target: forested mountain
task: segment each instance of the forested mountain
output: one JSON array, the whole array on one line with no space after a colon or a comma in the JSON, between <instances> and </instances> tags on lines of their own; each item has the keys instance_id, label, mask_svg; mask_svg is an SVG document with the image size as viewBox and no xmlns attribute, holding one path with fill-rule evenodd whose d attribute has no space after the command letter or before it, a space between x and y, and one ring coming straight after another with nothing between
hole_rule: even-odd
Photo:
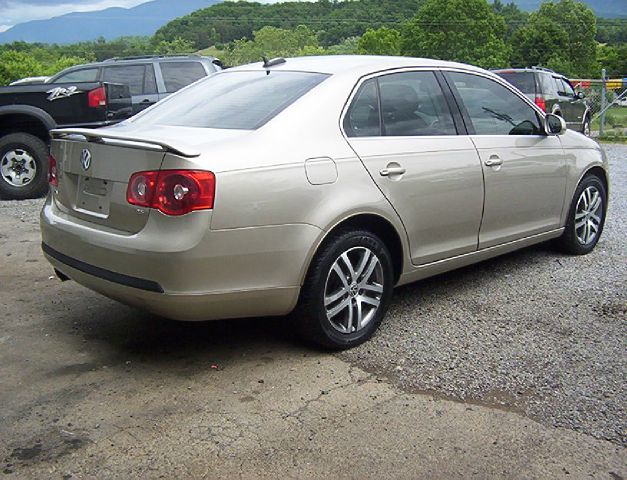
<instances>
[{"instance_id":1,"label":"forested mountain","mask_svg":"<svg viewBox=\"0 0 627 480\"><path fill-rule=\"evenodd\" d=\"M218 4L172 21L157 31L156 35L158 39L170 40L177 37L190 41L199 48L218 42L227 42L244 37L251 38L252 32L266 26L292 29L299 25L305 25L317 31L322 44L327 45L335 44L346 38L363 34L368 28L377 28L381 26L398 27L403 22L412 17L425 0L363 0L339 2L321 0L317 2L289 2L270 4L263 4L251 2L229 2Z\"/></svg>"},{"instance_id":2,"label":"forested mountain","mask_svg":"<svg viewBox=\"0 0 627 480\"><path fill-rule=\"evenodd\" d=\"M212 5L221 0L153 0L131 8L121 8L115 7L98 11L70 13L47 20L38 20L19 24L0 34L0 43L7 43L18 41L65 44L96 39L100 37L107 39L113 39L123 36L143 36L152 35L157 29L173 19Z\"/></svg>"},{"instance_id":3,"label":"forested mountain","mask_svg":"<svg viewBox=\"0 0 627 480\"><path fill-rule=\"evenodd\" d=\"M299 25L305 25L318 33L318 37L322 45L333 45L347 38L360 35L370 28L386 27L399 28L402 23L412 18L426 0L362 0L342 1L320 0L316 2L302 2L294 1L271 4L263 4L251 2L229 2L217 4L172 21L158 30L155 35L157 39L171 41L178 37L191 42L198 48L203 48L216 43L225 43L245 37L250 39L253 32L265 26L292 29ZM608 16L627 15L627 0L589 0L585 3L608 10ZM506 7L502 12L507 22L508 12L517 17L510 19L509 25L515 26L524 23L527 13L515 7ZM519 0L514 2L527 9L533 9L541 4L541 0ZM498 3L506 5L510 0L502 0ZM455 17L446 21L455 22Z\"/></svg>"},{"instance_id":4,"label":"forested mountain","mask_svg":"<svg viewBox=\"0 0 627 480\"><path fill-rule=\"evenodd\" d=\"M627 18L627 0L585 0L584 3L590 8L591 8L598 17L611 18ZM534 11L538 9L543 0L514 0L512 1L522 9L528 11Z\"/></svg>"},{"instance_id":5,"label":"forested mountain","mask_svg":"<svg viewBox=\"0 0 627 480\"><path fill-rule=\"evenodd\" d=\"M183 36L197 45L205 46L214 41L230 41L244 36L249 37L253 31L267 25L291 28L303 23L317 31L326 30L320 38L324 44L332 44L342 37L358 35L373 26L398 26L398 21L410 19L424 0L356 0L282 3L270 5L242 2L230 2L203 10L222 0L152 0L132 8L109 8L104 10L69 14L46 20L33 21L19 24L0 34L0 44L18 41L65 44L102 38L112 39L124 36L149 36L161 27L160 35L170 41L177 36ZM627 0L583 0L600 18L627 18ZM543 0L504 0L504 4L512 1L524 11L536 11ZM218 37L212 35L211 28L215 28Z\"/></svg>"}]
</instances>

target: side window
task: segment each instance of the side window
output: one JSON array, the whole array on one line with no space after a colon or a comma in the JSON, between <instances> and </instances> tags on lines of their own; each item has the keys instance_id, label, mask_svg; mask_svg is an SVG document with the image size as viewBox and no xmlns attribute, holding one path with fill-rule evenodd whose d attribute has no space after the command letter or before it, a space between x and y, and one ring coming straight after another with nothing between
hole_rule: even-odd
<instances>
[{"instance_id":1,"label":"side window","mask_svg":"<svg viewBox=\"0 0 627 480\"><path fill-rule=\"evenodd\" d=\"M573 97L575 96L575 92L571 84L567 80L563 79L562 79L564 96Z\"/></svg>"},{"instance_id":2,"label":"side window","mask_svg":"<svg viewBox=\"0 0 627 480\"><path fill-rule=\"evenodd\" d=\"M555 86L551 76L543 73L536 74L540 84L540 95L551 95L555 90Z\"/></svg>"},{"instance_id":3,"label":"side window","mask_svg":"<svg viewBox=\"0 0 627 480\"><path fill-rule=\"evenodd\" d=\"M553 80L555 85L555 89L559 95L563 96L564 95L565 95L563 83L561 79L556 77L553 77Z\"/></svg>"},{"instance_id":4,"label":"side window","mask_svg":"<svg viewBox=\"0 0 627 480\"><path fill-rule=\"evenodd\" d=\"M452 72L448 74L459 94L473 125L476 135L542 135L539 118L534 109L519 97L505 87L490 79L472 74Z\"/></svg>"},{"instance_id":5,"label":"side window","mask_svg":"<svg viewBox=\"0 0 627 480\"><path fill-rule=\"evenodd\" d=\"M453 135L457 134L452 116L441 89L433 72L404 72L379 77L383 131L384 136L420 136Z\"/></svg>"},{"instance_id":6,"label":"side window","mask_svg":"<svg viewBox=\"0 0 627 480\"><path fill-rule=\"evenodd\" d=\"M91 68L89 69L85 69L73 71L62 75L55 79L54 83L88 82L92 82L97 80L98 74L98 68Z\"/></svg>"},{"instance_id":7,"label":"side window","mask_svg":"<svg viewBox=\"0 0 627 480\"><path fill-rule=\"evenodd\" d=\"M353 100L344 119L344 128L345 132L348 137L368 137L381 135L380 124L379 104L377 90L376 79L370 79L363 83Z\"/></svg>"},{"instance_id":8,"label":"side window","mask_svg":"<svg viewBox=\"0 0 627 480\"><path fill-rule=\"evenodd\" d=\"M158 92L156 81L155 72L154 66L150 64L151 65L146 65L144 84L144 94L157 94Z\"/></svg>"},{"instance_id":9,"label":"side window","mask_svg":"<svg viewBox=\"0 0 627 480\"><path fill-rule=\"evenodd\" d=\"M127 84L129 87L131 95L140 95L144 93L144 87L145 65L123 65L119 66L104 67L103 81L114 83Z\"/></svg>"},{"instance_id":10,"label":"side window","mask_svg":"<svg viewBox=\"0 0 627 480\"><path fill-rule=\"evenodd\" d=\"M208 75L200 62L192 61L188 61L186 62L164 62L160 63L160 66L167 93L173 93L190 84Z\"/></svg>"}]
</instances>

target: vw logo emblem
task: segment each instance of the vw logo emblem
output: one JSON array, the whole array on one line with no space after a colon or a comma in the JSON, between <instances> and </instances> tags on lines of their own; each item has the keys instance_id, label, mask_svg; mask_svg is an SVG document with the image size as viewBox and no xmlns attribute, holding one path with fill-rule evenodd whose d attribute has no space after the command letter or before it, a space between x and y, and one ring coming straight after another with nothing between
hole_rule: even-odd
<instances>
[{"instance_id":1,"label":"vw logo emblem","mask_svg":"<svg viewBox=\"0 0 627 480\"><path fill-rule=\"evenodd\" d=\"M91 164L91 154L88 149L83 149L81 153L81 164L84 170L88 170Z\"/></svg>"}]
</instances>

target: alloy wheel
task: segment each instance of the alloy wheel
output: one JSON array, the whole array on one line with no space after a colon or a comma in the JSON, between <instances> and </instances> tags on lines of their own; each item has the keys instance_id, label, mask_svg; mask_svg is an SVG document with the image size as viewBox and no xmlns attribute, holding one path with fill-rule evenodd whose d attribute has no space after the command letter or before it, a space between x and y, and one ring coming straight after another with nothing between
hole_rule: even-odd
<instances>
[{"instance_id":1,"label":"alloy wheel","mask_svg":"<svg viewBox=\"0 0 627 480\"><path fill-rule=\"evenodd\" d=\"M577 203L575 215L575 233L578 240L582 245L590 245L596 238L602 225L603 205L603 199L598 189L594 186L589 186L584 189L579 198Z\"/></svg>"},{"instance_id":2,"label":"alloy wheel","mask_svg":"<svg viewBox=\"0 0 627 480\"><path fill-rule=\"evenodd\" d=\"M344 334L350 334L362 330L372 321L381 303L384 289L384 279L383 268L379 259L368 247L354 247L341 254L334 262L327 276L324 293L324 305L327 317L334 329Z\"/></svg>"}]
</instances>

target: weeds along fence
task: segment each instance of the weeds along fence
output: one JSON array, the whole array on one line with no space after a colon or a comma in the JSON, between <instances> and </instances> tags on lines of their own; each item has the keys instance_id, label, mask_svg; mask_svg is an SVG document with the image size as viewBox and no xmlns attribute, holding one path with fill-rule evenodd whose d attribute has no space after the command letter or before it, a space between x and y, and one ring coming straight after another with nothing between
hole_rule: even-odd
<instances>
[{"instance_id":1,"label":"weeds along fence","mask_svg":"<svg viewBox=\"0 0 627 480\"><path fill-rule=\"evenodd\" d=\"M577 91L583 91L586 95L586 100L592 112L592 131L593 135L601 137L611 137L616 136L623 137L627 135L627 78L611 79L605 77L605 70L603 70L603 74L601 79L571 79L571 82Z\"/></svg>"}]
</instances>

